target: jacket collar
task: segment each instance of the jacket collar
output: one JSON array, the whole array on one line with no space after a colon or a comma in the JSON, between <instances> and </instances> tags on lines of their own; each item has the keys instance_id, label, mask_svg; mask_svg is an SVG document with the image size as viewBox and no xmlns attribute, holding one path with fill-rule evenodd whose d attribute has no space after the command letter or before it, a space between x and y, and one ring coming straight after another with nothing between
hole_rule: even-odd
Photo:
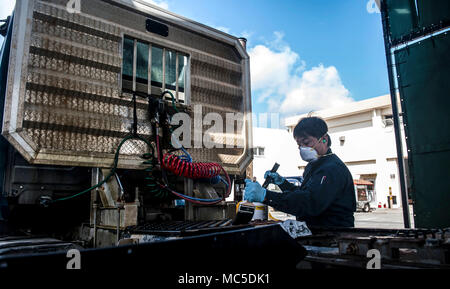
<instances>
[{"instance_id":1,"label":"jacket collar","mask_svg":"<svg viewBox=\"0 0 450 289\"><path fill-rule=\"evenodd\" d=\"M331 148L329 148L326 153L326 154L320 157L315 161L311 162L309 162L305 168L305 174L309 174L310 171L315 168L319 166L325 161L330 158L333 154Z\"/></svg>"},{"instance_id":2,"label":"jacket collar","mask_svg":"<svg viewBox=\"0 0 450 289\"><path fill-rule=\"evenodd\" d=\"M323 155L319 157L316 161L312 162L311 162L307 165L312 165L310 166L315 167L319 165L329 158L333 153L332 152L331 148L328 148L327 152Z\"/></svg>"}]
</instances>

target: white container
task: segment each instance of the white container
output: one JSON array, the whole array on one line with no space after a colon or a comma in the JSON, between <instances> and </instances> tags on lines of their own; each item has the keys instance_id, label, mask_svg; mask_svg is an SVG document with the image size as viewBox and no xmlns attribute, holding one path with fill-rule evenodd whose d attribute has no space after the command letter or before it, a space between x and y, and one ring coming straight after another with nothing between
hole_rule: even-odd
<instances>
[{"instance_id":1,"label":"white container","mask_svg":"<svg viewBox=\"0 0 450 289\"><path fill-rule=\"evenodd\" d=\"M268 206L262 203L256 202L252 203L255 205L255 211L252 220L268 220Z\"/></svg>"}]
</instances>

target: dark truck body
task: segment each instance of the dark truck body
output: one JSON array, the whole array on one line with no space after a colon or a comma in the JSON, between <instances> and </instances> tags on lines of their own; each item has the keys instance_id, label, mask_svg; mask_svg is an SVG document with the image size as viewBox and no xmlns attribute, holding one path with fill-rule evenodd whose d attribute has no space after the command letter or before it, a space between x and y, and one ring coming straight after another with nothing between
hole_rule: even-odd
<instances>
[{"instance_id":1,"label":"dark truck body","mask_svg":"<svg viewBox=\"0 0 450 289\"><path fill-rule=\"evenodd\" d=\"M145 225L122 230L122 236L140 238L147 235L158 235L154 242L130 243L98 249L86 247L80 251L84 269L112 268L125 266L129 269L143 269L142 264L157 271L164 269L165 273L173 277L177 270L185 271L197 259L195 271L209 270L218 271L222 270L255 268L259 270L275 270L267 262L287 270L306 268L327 267L366 268L369 259L368 252L373 249L379 250L381 257L381 268L449 268L450 260L450 218L448 186L446 182L450 152L448 101L450 60L448 52L450 34L439 32L449 27L448 1L426 1L401 1L385 0L381 4L383 20L389 18L390 23L383 21L384 29L388 39L388 58L392 47L396 47L394 54L399 78L398 85L402 108L402 115L407 135L409 175L411 182L410 194L413 200L416 229L401 229L395 230L348 228L310 228L313 235L298 237L294 242L279 225L269 222L262 222L242 227L222 228L227 222L214 223L206 221L187 223L174 223L162 222L158 228ZM68 244L63 242L55 246L46 246L47 253L32 253L25 248L26 254L0 256L0 269L9 269L35 268L45 264L45 268L66 269ZM60 171L72 177L50 184L56 190L66 190L66 194L78 191L84 179L93 176L89 167L74 166L73 171L67 172L67 167L32 164L31 175L51 176L53 170ZM31 166L26 159L39 163L39 159L23 158L3 136L0 141L3 152L0 156L0 173L4 181L12 158L24 167ZM0 90L2 98L6 92L6 78L11 30L9 30L2 49L1 82ZM14 204L5 200L3 190L0 204L1 208L0 228L4 234L11 231L6 221ZM33 215L42 213L40 208L24 207L26 217L17 221L29 223ZM68 227L67 220L57 220L58 212L47 212L49 221L56 222L54 227ZM249 159L240 159L240 165L230 156L230 169L239 174ZM88 210L84 214L79 212L70 222L72 226L93 212ZM403 47L397 45L413 42L432 33L440 34ZM89 195L86 199L81 199L79 205L89 208ZM59 208L59 212L79 207L73 204ZM70 232L66 230L63 235L70 240ZM92 229L92 224L85 224L84 228ZM407 15L397 11L409 10ZM40 191L41 187L31 187L36 191ZM158 256L158 264L151 257ZM211 252L220 252L212 258ZM230 153L238 156L242 151ZM242 262L235 261L243 255ZM417 12L424 17L417 18ZM48 240L50 244L56 240Z\"/></svg>"}]
</instances>

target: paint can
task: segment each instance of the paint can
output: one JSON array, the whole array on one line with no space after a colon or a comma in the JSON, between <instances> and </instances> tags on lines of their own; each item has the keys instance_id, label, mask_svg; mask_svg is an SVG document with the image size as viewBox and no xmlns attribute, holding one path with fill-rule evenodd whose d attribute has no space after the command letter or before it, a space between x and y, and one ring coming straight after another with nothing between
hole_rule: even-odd
<instances>
[{"instance_id":1,"label":"paint can","mask_svg":"<svg viewBox=\"0 0 450 289\"><path fill-rule=\"evenodd\" d=\"M255 211L252 220L268 220L268 206L262 203L258 202L254 202L253 204L255 205Z\"/></svg>"}]
</instances>

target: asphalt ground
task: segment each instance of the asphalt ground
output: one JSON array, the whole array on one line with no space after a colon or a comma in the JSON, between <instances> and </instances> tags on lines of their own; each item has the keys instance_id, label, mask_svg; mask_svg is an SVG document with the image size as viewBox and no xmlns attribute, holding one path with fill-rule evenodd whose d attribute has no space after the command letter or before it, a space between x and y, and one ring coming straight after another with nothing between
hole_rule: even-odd
<instances>
[{"instance_id":1,"label":"asphalt ground","mask_svg":"<svg viewBox=\"0 0 450 289\"><path fill-rule=\"evenodd\" d=\"M366 213L362 212L357 212L354 214L355 218L355 227L360 228L372 228L395 229L399 229L404 228L403 213L402 208L388 209L381 208L377 208L376 210ZM414 221L412 209L412 205L409 208L411 227L414 228Z\"/></svg>"},{"instance_id":2,"label":"asphalt ground","mask_svg":"<svg viewBox=\"0 0 450 289\"><path fill-rule=\"evenodd\" d=\"M402 208L388 209L378 208L368 213L362 212L355 212L355 228L369 228L392 229L400 229L404 228L403 215ZM270 210L271 216L279 220L296 219L292 216L279 211L274 211ZM411 228L414 228L414 221L412 209L412 206L409 207L410 216Z\"/></svg>"}]
</instances>

